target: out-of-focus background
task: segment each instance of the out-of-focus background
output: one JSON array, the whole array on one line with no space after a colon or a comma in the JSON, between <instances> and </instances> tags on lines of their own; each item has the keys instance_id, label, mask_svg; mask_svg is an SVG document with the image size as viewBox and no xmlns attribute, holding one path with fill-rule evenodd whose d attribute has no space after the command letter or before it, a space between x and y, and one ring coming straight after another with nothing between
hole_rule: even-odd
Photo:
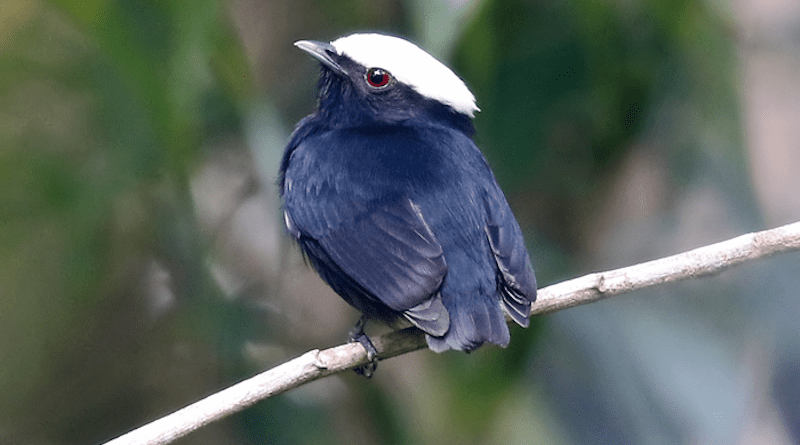
<instances>
[{"instance_id":1,"label":"out-of-focus background","mask_svg":"<svg viewBox=\"0 0 800 445\"><path fill-rule=\"evenodd\" d=\"M330 40L353 31L375 30L409 37L454 68L478 97L477 137L523 228L541 286L593 271L625 266L800 219L800 3L795 1L723 0L573 0L565 2L510 0L377 0L19 1L0 2L0 444L98 444L310 349L340 345L358 316L310 271L284 233L275 183L280 156L295 122L313 110L318 66L291 43L300 39ZM514 328L509 349L486 347L472 354L418 352L384 362L370 381L349 373L301 387L187 436L180 444L492 444L799 444L800 435L800 255L793 254L745 265L715 277L661 287L535 319L529 330Z\"/></svg>"}]
</instances>

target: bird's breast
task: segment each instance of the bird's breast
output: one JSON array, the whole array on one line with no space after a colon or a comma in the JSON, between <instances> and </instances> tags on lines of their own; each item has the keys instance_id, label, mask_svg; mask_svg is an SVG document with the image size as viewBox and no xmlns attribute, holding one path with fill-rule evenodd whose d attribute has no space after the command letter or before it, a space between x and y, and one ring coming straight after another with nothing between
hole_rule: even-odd
<instances>
[{"instance_id":1,"label":"bird's breast","mask_svg":"<svg viewBox=\"0 0 800 445\"><path fill-rule=\"evenodd\" d=\"M367 188L374 192L408 192L414 190L432 190L443 185L451 174L447 170L442 144L437 139L424 139L414 128L394 127L376 127L333 131L323 134L303 147L306 152L306 169L315 173L332 187L341 189L354 188Z\"/></svg>"}]
</instances>

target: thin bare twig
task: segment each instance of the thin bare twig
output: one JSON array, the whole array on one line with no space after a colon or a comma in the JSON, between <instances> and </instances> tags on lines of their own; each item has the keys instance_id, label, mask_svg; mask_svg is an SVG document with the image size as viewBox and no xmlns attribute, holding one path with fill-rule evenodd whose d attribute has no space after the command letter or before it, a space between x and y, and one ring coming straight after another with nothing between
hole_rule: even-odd
<instances>
[{"instance_id":1,"label":"thin bare twig","mask_svg":"<svg viewBox=\"0 0 800 445\"><path fill-rule=\"evenodd\" d=\"M781 253L800 250L800 221L774 229L744 235L722 242L668 257L606 272L594 273L540 289L531 311L532 315L549 313L659 284L716 274L726 269L748 261ZM105 445L161 445L166 444L220 418L242 410L258 401L307 383L366 363L366 351L359 343L350 343L325 350L312 350L296 358L228 388L111 441ZM373 340L382 360L426 347L424 337L418 329L410 328L389 333Z\"/></svg>"}]
</instances>

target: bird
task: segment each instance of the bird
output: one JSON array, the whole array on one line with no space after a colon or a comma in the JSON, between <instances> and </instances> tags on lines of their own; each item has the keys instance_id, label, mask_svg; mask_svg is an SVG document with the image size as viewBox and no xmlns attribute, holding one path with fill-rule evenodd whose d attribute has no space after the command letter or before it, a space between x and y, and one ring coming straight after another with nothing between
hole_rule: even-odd
<instances>
[{"instance_id":1,"label":"bird","mask_svg":"<svg viewBox=\"0 0 800 445\"><path fill-rule=\"evenodd\" d=\"M354 33L329 42L301 40L293 44L320 62L317 108L296 125L281 160L278 180L286 228L310 264L337 294L362 313L349 338L364 345L371 363L377 366L377 351L362 329L368 318L391 324L403 319L423 331L429 349L438 352L449 350L471 351L488 342L505 348L511 340L505 314L522 327L528 327L531 304L536 298L536 280L521 230L485 157L475 143L473 119L478 109L474 95L452 70L412 42L400 37L377 33Z\"/></svg>"}]
</instances>

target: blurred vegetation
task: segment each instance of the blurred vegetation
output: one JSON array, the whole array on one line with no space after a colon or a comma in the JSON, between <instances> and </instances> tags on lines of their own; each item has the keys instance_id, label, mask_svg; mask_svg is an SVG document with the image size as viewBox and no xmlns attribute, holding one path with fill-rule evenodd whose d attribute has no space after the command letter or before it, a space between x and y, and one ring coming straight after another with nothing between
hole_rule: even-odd
<instances>
[{"instance_id":1,"label":"blurred vegetation","mask_svg":"<svg viewBox=\"0 0 800 445\"><path fill-rule=\"evenodd\" d=\"M355 31L376 30L408 36L451 64L478 97L477 140L489 159L525 231L541 285L594 268L611 268L691 247L761 225L744 146L730 11L715 3L686 0L536 2L522 0L426 1L165 1L38 1L0 4L0 358L0 442L32 444L100 443L311 348L332 346L343 341L355 315L309 272L284 236L274 184L278 162L291 125L313 108L318 67L290 44L301 38L324 40ZM349 374L316 383L268 401L182 439L179 443L695 443L703 437L714 443L741 436L736 426L748 402L735 378L717 390L733 395L731 420L725 428L698 414L717 396L692 394L690 381L667 381L649 367L660 359L690 367L702 363L727 378L742 372L734 357L741 353L753 282L782 282L773 295L789 295L795 284L779 267L754 269L743 278L659 291L653 306L626 300L632 312L593 308L535 321L529 330L513 329L509 349L485 348L473 354L419 352L384 363L370 382ZM681 353L654 358L643 353L678 333L688 333L682 349L708 358L709 362L684 362ZM679 324L652 314L684 316L666 301L680 295L699 302ZM654 320L643 335L625 323ZM795 374L783 372L782 388L798 383ZM634 376L635 396L617 379ZM779 355L789 371L797 355ZM592 316L623 313L614 322ZM617 332L591 330L616 325Z\"/></svg>"}]
</instances>

